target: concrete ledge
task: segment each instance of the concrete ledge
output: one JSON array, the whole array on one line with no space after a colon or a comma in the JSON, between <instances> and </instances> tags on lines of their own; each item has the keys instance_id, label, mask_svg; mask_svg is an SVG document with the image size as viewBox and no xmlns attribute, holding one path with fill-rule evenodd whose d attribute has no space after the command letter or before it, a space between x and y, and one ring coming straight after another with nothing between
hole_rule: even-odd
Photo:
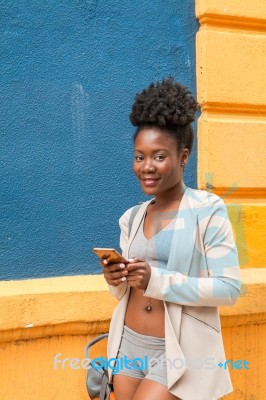
<instances>
[{"instance_id":1,"label":"concrete ledge","mask_svg":"<svg viewBox=\"0 0 266 400\"><path fill-rule=\"evenodd\" d=\"M1 342L24 340L53 336L70 335L91 335L108 331L111 315L117 301L109 292L107 285L102 275L94 276L76 276L57 278L38 279L21 281L8 281L0 282L0 320ZM232 307L221 307L220 312L223 326L230 326L257 323L265 323L266 317L266 268L254 269L245 269L241 271L241 279L243 283L242 295L236 304Z\"/></svg>"},{"instance_id":2,"label":"concrete ledge","mask_svg":"<svg viewBox=\"0 0 266 400\"><path fill-rule=\"evenodd\" d=\"M107 285L102 275L96 275L94 276L77 276L53 278L18 281L8 281L0 282L0 325L1 337L0 341L8 341L37 338L58 335L67 335L94 334L99 332L103 332L108 330L111 315L116 303L116 299L109 293Z\"/></svg>"},{"instance_id":3,"label":"concrete ledge","mask_svg":"<svg viewBox=\"0 0 266 400\"><path fill-rule=\"evenodd\" d=\"M220 307L220 312L222 327L257 324L261 324L266 323L266 268L252 268L241 270L241 279L242 285L241 296L233 307Z\"/></svg>"},{"instance_id":4,"label":"concrete ledge","mask_svg":"<svg viewBox=\"0 0 266 400\"><path fill-rule=\"evenodd\" d=\"M85 385L86 371L81 368L75 370L70 367L70 360L83 360L85 344L99 333L108 332L111 314L116 302L109 292L103 276L73 276L58 278L38 279L26 281L16 281L0 282L0 355L3 383L0 387L0 398L28 400L33 398L46 399L84 400L88 398ZM220 307L226 358L232 360L248 360L251 367L249 371L230 371L235 392L225 398L233 400L237 398L263 398L266 389L263 377L266 350L264 338L266 333L265 317L266 313L266 267L241 270L242 287L243 291L242 296L233 307ZM102 344L91 356L106 355L106 344ZM55 367L55 358L60 360Z\"/></svg>"},{"instance_id":5,"label":"concrete ledge","mask_svg":"<svg viewBox=\"0 0 266 400\"><path fill-rule=\"evenodd\" d=\"M260 20L266 15L266 1L242 1L238 2L234 0L196 0L196 14L198 18L204 15L208 15L229 16L234 17L234 19L240 18L242 19L248 16L250 20L251 19L255 19ZM264 24L265 30L266 28Z\"/></svg>"}]
</instances>

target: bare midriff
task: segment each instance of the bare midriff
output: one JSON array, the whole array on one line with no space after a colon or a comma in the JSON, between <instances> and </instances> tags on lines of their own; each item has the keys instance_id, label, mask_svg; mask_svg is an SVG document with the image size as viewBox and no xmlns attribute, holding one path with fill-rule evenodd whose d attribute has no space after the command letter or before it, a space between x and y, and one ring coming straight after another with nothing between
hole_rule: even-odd
<instances>
[{"instance_id":1,"label":"bare midriff","mask_svg":"<svg viewBox=\"0 0 266 400\"><path fill-rule=\"evenodd\" d=\"M163 301L154 299L150 299L144 296L142 290L131 288L125 318L125 325L137 332L145 335L159 337L165 337L164 326L164 306ZM151 305L151 311L147 311L147 307L150 301Z\"/></svg>"},{"instance_id":2,"label":"bare midriff","mask_svg":"<svg viewBox=\"0 0 266 400\"><path fill-rule=\"evenodd\" d=\"M125 319L125 325L139 333L150 336L161 337L165 337L164 306L164 301L144 296L144 291L139 289L131 288L126 312ZM155 235L160 229L164 229L169 224L170 220L165 219L161 219L162 212L154 211L154 205L150 204L147 209L147 213L144 221L144 225L143 229L145 237L148 239ZM178 202L163 211L173 212L171 218L174 218L178 210L180 202ZM151 308L149 312L147 309L150 304Z\"/></svg>"}]
</instances>

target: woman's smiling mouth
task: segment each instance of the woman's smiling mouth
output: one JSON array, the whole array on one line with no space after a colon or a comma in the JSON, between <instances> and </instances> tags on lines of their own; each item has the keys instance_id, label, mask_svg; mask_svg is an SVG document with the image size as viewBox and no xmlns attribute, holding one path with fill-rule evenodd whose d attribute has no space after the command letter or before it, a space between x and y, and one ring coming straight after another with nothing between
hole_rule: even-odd
<instances>
[{"instance_id":1,"label":"woman's smiling mouth","mask_svg":"<svg viewBox=\"0 0 266 400\"><path fill-rule=\"evenodd\" d=\"M150 186L148 187L154 186L156 185L160 178L141 178L141 182L142 182L144 186Z\"/></svg>"}]
</instances>

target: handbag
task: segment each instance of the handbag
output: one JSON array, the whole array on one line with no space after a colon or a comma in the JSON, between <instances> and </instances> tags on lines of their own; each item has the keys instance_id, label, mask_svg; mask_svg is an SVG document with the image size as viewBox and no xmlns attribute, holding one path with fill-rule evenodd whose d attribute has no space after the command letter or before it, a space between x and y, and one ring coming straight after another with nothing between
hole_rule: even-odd
<instances>
[{"instance_id":1,"label":"handbag","mask_svg":"<svg viewBox=\"0 0 266 400\"><path fill-rule=\"evenodd\" d=\"M99 336L91 340L86 346L84 351L86 356L89 359L88 368L86 379L86 383L87 391L91 399L97 398L100 400L110 400L110 395L113 390L113 385L109 381L108 376L108 372L101 364L99 360L92 362L93 360L90 358L89 351L92 346L98 342L108 337L108 333Z\"/></svg>"}]
</instances>

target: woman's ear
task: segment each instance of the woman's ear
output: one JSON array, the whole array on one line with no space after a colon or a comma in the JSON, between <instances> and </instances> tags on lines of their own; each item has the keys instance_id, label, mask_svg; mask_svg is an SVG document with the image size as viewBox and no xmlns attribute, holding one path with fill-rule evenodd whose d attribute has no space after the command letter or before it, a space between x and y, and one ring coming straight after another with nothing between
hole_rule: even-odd
<instances>
[{"instance_id":1,"label":"woman's ear","mask_svg":"<svg viewBox=\"0 0 266 400\"><path fill-rule=\"evenodd\" d=\"M184 167L188 162L189 156L189 152L188 148L184 148L182 152L181 161L181 166Z\"/></svg>"}]
</instances>

